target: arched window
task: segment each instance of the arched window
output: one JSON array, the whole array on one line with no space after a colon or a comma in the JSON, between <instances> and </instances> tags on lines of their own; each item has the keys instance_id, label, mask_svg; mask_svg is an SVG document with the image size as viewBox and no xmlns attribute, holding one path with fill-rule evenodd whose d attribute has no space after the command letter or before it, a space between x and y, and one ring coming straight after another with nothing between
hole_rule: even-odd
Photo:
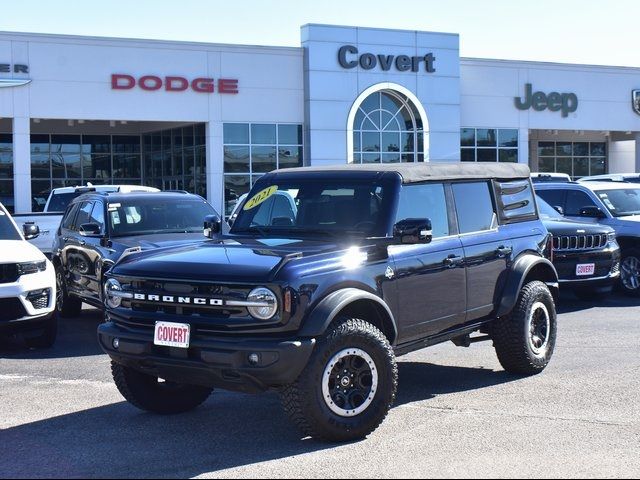
<instances>
[{"instance_id":1,"label":"arched window","mask_svg":"<svg viewBox=\"0 0 640 480\"><path fill-rule=\"evenodd\" d=\"M358 109L351 116L353 120L350 131L353 141L353 155L350 160L354 163L380 163L425 162L425 134L422 116L416 104L407 95L393 89L381 89L366 96L360 103L353 106Z\"/></svg>"}]
</instances>

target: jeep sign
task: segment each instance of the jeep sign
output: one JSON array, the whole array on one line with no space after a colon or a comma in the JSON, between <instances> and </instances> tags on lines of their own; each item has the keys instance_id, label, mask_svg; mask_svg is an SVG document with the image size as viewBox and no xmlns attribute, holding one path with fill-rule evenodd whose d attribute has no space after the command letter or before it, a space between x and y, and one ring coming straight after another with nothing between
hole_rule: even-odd
<instances>
[{"instance_id":1,"label":"jeep sign","mask_svg":"<svg viewBox=\"0 0 640 480\"><path fill-rule=\"evenodd\" d=\"M562 117L568 117L569 114L577 111L579 101L577 95L573 93L562 93L554 92L547 94L540 92L533 92L533 88L532 84L526 84L525 89L525 98L515 97L515 106L520 110L528 110L532 108L536 111L540 112L547 109L552 112L562 112Z\"/></svg>"}]
</instances>

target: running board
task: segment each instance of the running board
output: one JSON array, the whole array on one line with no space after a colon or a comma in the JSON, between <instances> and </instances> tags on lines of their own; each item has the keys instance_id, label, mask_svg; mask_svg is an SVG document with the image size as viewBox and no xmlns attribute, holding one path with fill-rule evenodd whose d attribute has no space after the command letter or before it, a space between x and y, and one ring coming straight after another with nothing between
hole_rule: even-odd
<instances>
[{"instance_id":1,"label":"running board","mask_svg":"<svg viewBox=\"0 0 640 480\"><path fill-rule=\"evenodd\" d=\"M447 331L435 336L426 338L400 345L396 346L394 350L397 356L405 355L414 351L429 347L449 341L466 337L469 337L470 342L469 344L489 340L488 336L478 337L478 340L470 338L471 334L482 329L490 321L485 321L470 325L460 328Z\"/></svg>"}]
</instances>

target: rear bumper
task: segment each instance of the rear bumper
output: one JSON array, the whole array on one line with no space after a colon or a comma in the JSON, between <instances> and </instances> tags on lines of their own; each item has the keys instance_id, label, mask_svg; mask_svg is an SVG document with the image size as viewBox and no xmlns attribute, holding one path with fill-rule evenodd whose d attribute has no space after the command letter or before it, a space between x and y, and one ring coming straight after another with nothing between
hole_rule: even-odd
<instances>
[{"instance_id":1,"label":"rear bumper","mask_svg":"<svg viewBox=\"0 0 640 480\"><path fill-rule=\"evenodd\" d=\"M248 393L256 393L290 384L296 380L307 364L315 345L315 339L286 340L282 339L231 339L227 338L193 339L189 349L181 349L154 346L152 332L137 332L123 329L112 322L107 322L98 327L98 339L101 347L114 361L137 370L166 380ZM251 354L257 354L259 358L258 365L252 365L248 360ZM117 338L119 342L118 349L114 348L113 341Z\"/></svg>"}]
</instances>

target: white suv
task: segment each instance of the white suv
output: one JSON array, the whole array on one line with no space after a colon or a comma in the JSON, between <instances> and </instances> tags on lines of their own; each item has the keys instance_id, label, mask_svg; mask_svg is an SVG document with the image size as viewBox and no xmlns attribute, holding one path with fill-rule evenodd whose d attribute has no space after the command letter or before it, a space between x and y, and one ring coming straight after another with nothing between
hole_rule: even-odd
<instances>
[{"instance_id":1,"label":"white suv","mask_svg":"<svg viewBox=\"0 0 640 480\"><path fill-rule=\"evenodd\" d=\"M35 224L24 224L24 236L5 208L0 203L0 334L5 335L22 334L27 345L31 347L44 348L52 346L57 337L57 317L55 313L56 295L56 280L53 266L37 248L25 240L38 237L39 229Z\"/></svg>"}]
</instances>

